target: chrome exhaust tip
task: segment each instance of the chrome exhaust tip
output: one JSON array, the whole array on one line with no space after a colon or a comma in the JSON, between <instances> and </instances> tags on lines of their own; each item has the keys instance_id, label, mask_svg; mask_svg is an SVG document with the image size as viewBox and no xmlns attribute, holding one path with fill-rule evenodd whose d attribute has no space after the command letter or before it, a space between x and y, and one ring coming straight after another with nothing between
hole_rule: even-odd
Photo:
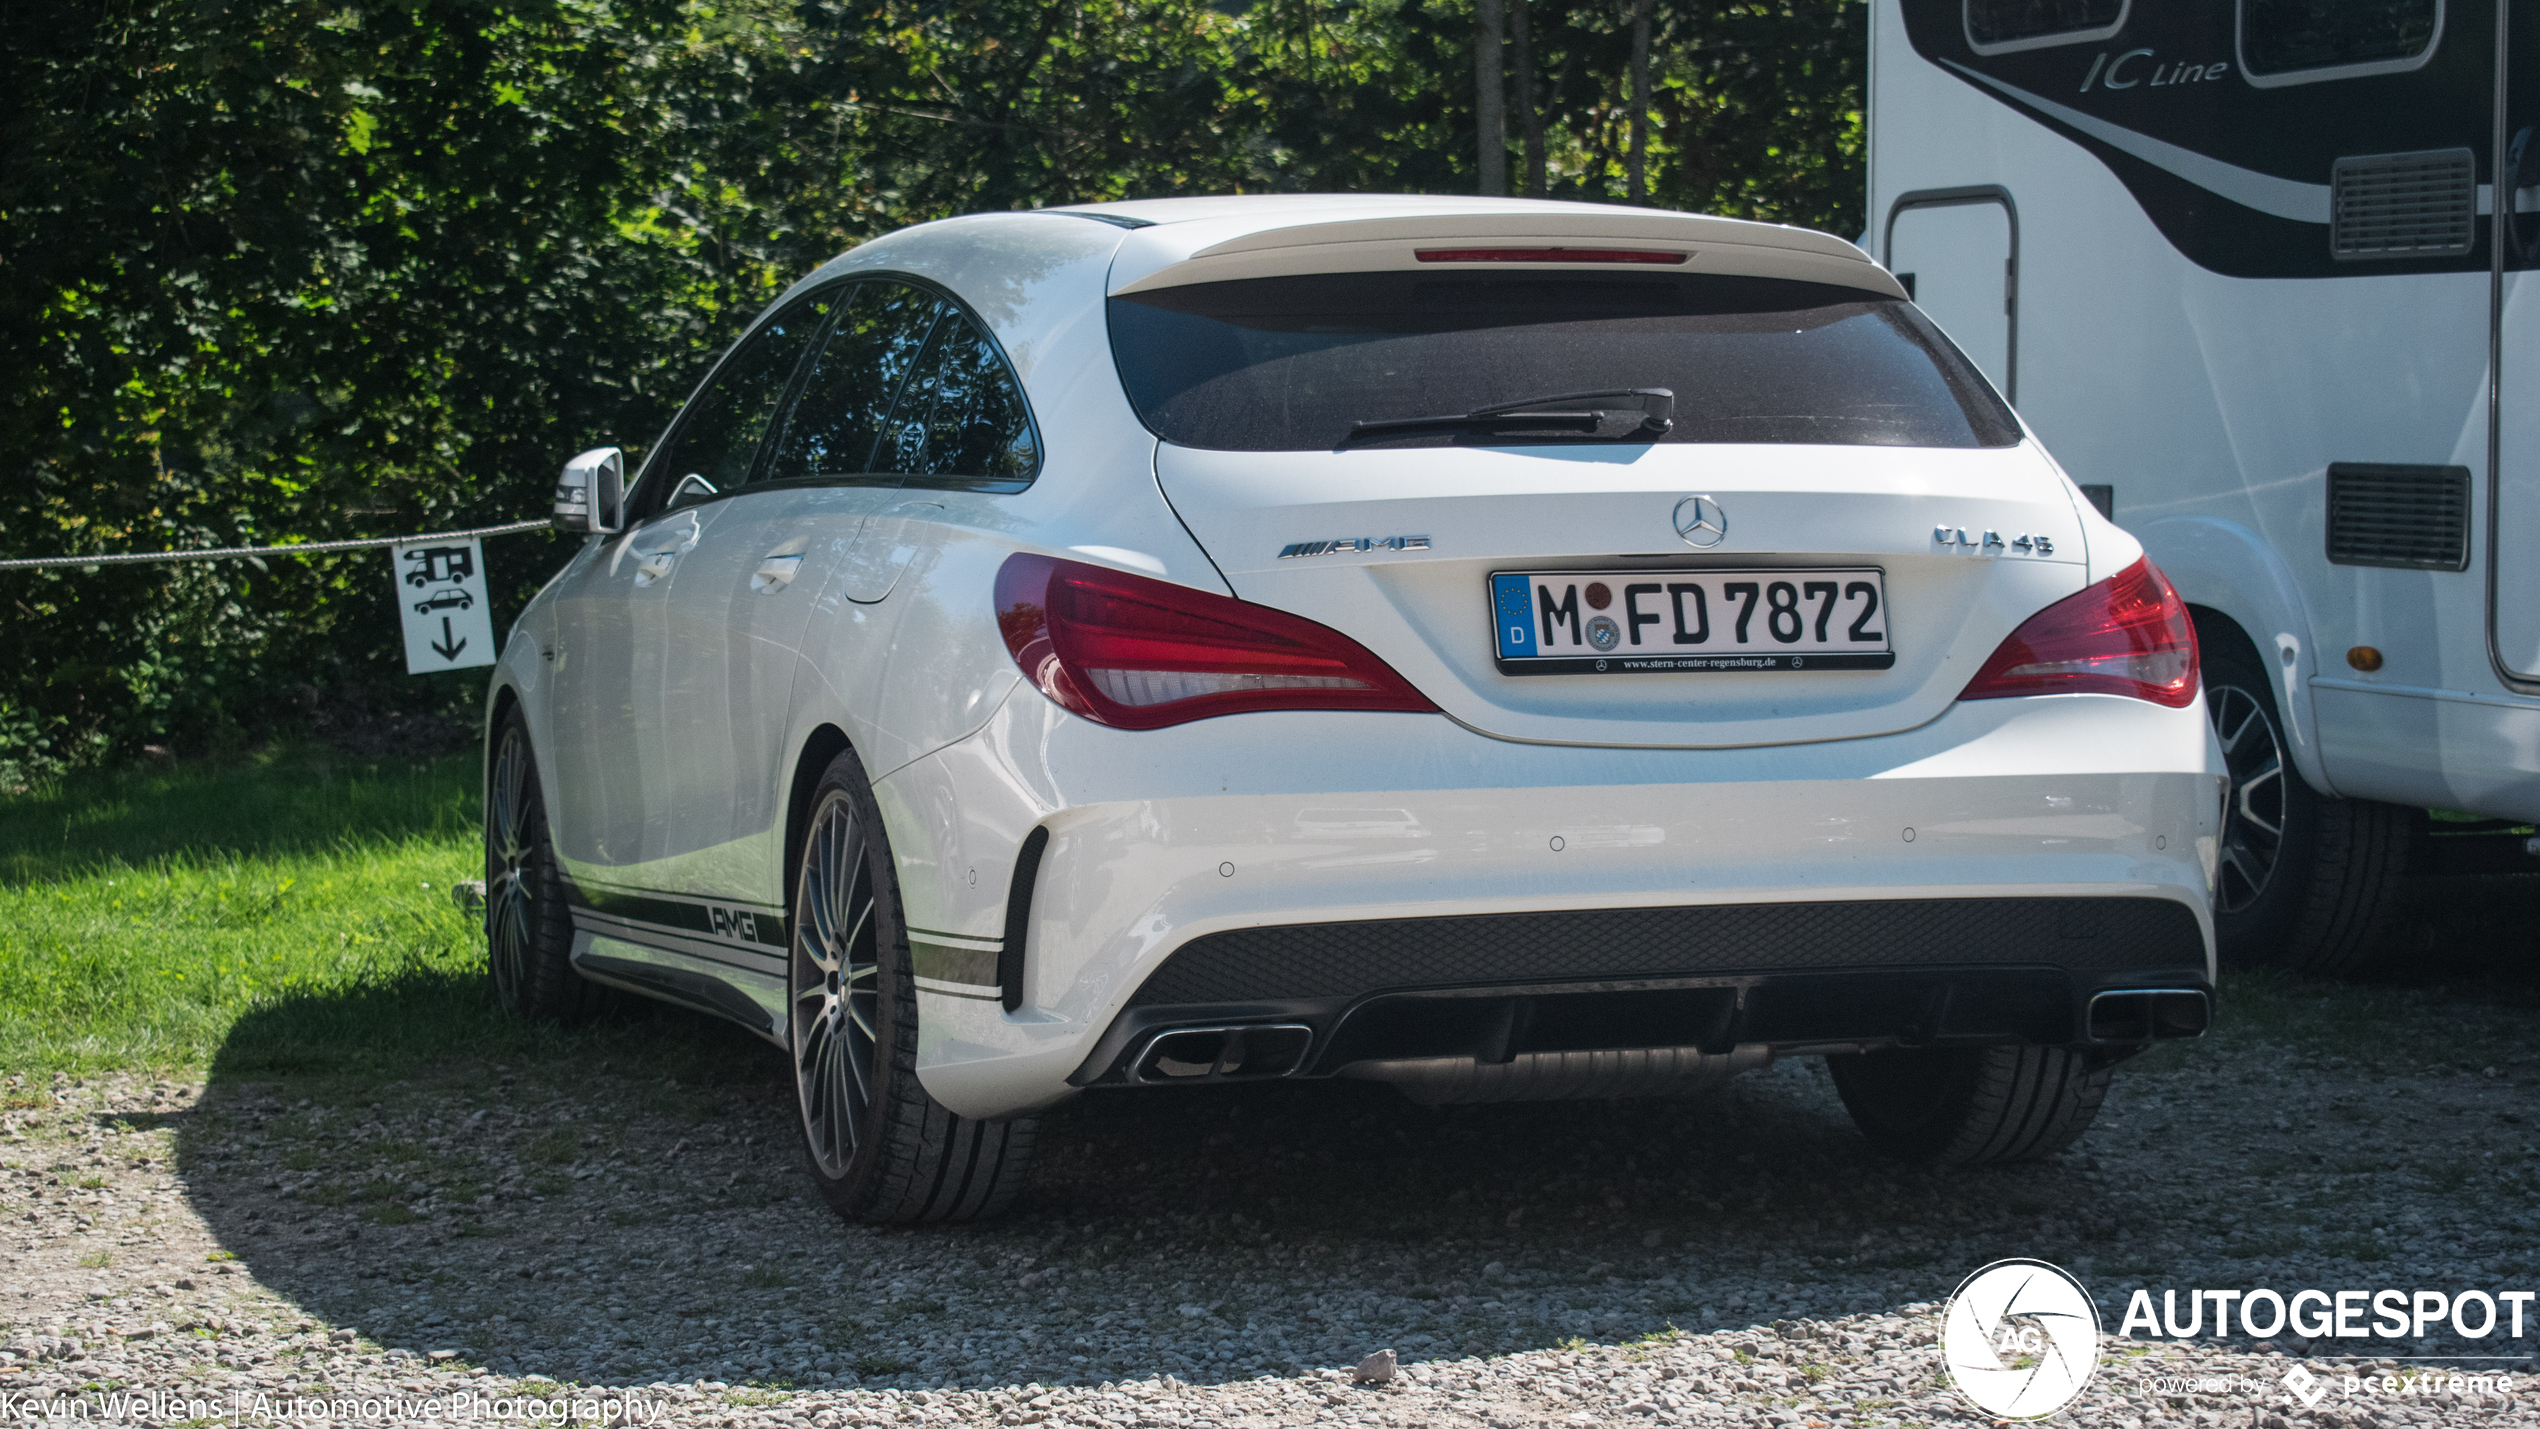
<instances>
[{"instance_id":1,"label":"chrome exhaust tip","mask_svg":"<svg viewBox=\"0 0 2540 1429\"><path fill-rule=\"evenodd\" d=\"M2202 1037L2210 1024L2210 999L2202 989L2112 989L2095 993L2089 1001L2086 1021L2088 1038L2094 1042L2135 1043Z\"/></svg>"},{"instance_id":2,"label":"chrome exhaust tip","mask_svg":"<svg viewBox=\"0 0 2540 1429\"><path fill-rule=\"evenodd\" d=\"M1152 1035L1135 1063L1131 1080L1145 1085L1243 1080L1262 1080L1290 1075L1302 1066L1313 1037L1312 1029L1302 1023L1170 1029Z\"/></svg>"}]
</instances>

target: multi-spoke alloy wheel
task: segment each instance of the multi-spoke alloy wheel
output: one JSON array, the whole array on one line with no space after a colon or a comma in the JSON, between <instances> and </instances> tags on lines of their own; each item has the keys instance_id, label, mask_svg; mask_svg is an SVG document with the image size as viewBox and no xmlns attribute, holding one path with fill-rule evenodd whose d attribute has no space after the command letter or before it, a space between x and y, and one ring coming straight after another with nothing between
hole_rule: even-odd
<instances>
[{"instance_id":1,"label":"multi-spoke alloy wheel","mask_svg":"<svg viewBox=\"0 0 2540 1429\"><path fill-rule=\"evenodd\" d=\"M2264 963L2310 973L2355 972L2386 952L2403 899L2402 879L2425 817L2422 810L2318 793L2300 776L2270 661L2228 621L2209 619L2200 625L2206 702L2229 778L2218 839L2214 894L2218 950L2225 961L2242 965Z\"/></svg>"},{"instance_id":2,"label":"multi-spoke alloy wheel","mask_svg":"<svg viewBox=\"0 0 2540 1429\"><path fill-rule=\"evenodd\" d=\"M593 1014L606 1006L607 990L582 978L570 963L573 928L549 834L536 765L526 726L515 711L497 729L485 800L487 962L499 1004L520 1016L571 1020Z\"/></svg>"},{"instance_id":3,"label":"multi-spoke alloy wheel","mask_svg":"<svg viewBox=\"0 0 2540 1429\"><path fill-rule=\"evenodd\" d=\"M2282 743L2270 711L2260 699L2236 684L2207 690L2209 710L2230 778L2224 803L2215 894L2219 912L2232 915L2248 908L2264 894L2282 852L2285 835L2287 778Z\"/></svg>"},{"instance_id":4,"label":"multi-spoke alloy wheel","mask_svg":"<svg viewBox=\"0 0 2540 1429\"><path fill-rule=\"evenodd\" d=\"M526 978L532 932L532 881L537 876L530 835L531 768L526 732L515 726L505 728L488 786L486 912L489 966L498 998L505 1006L517 1006Z\"/></svg>"},{"instance_id":5,"label":"multi-spoke alloy wheel","mask_svg":"<svg viewBox=\"0 0 2540 1429\"><path fill-rule=\"evenodd\" d=\"M1036 1123L1029 1117L990 1122L959 1116L930 1096L916 1072L920 1002L911 970L900 888L877 803L861 764L850 750L833 755L810 795L794 862L788 1024L807 1159L820 1192L843 1217L876 1222L971 1220L1004 1210L1025 1183Z\"/></svg>"},{"instance_id":6,"label":"multi-spoke alloy wheel","mask_svg":"<svg viewBox=\"0 0 2540 1429\"><path fill-rule=\"evenodd\" d=\"M846 791L834 790L818 806L806 836L791 949L792 1046L808 1153L824 1177L843 1179L871 1127L880 1013L876 888L865 829Z\"/></svg>"}]
</instances>

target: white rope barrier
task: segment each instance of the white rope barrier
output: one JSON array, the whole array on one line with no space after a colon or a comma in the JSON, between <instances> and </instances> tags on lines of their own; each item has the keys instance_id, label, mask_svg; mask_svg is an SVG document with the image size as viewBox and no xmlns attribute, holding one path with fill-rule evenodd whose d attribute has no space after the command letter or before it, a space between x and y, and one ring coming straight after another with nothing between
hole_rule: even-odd
<instances>
[{"instance_id":1,"label":"white rope barrier","mask_svg":"<svg viewBox=\"0 0 2540 1429\"><path fill-rule=\"evenodd\" d=\"M535 519L482 528L403 536L266 546L135 553L106 553L90 555L0 560L0 570L72 566L76 567L257 557L272 555L307 555L503 535L550 528L550 520Z\"/></svg>"}]
</instances>

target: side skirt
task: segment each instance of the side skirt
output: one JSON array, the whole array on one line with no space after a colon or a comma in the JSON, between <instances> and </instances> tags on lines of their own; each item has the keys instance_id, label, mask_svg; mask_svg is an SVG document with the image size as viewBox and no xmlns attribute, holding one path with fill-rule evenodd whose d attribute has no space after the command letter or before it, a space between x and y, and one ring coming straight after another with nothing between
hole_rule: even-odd
<instances>
[{"instance_id":1,"label":"side skirt","mask_svg":"<svg viewBox=\"0 0 2540 1429\"><path fill-rule=\"evenodd\" d=\"M724 1018L781 1047L788 1038L785 1014L786 980L780 960L754 958L749 961L768 966L744 966L738 957L705 955L655 943L631 941L636 929L615 919L609 933L593 932L577 909L577 933L571 959L578 972L593 980ZM676 936L655 932L663 943Z\"/></svg>"}]
</instances>

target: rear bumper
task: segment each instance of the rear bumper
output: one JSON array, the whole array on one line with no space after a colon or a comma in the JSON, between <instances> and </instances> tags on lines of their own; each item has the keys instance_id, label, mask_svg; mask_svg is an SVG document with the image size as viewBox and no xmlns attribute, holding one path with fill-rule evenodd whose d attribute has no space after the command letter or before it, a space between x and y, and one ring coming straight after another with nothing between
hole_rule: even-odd
<instances>
[{"instance_id":1,"label":"rear bumper","mask_svg":"<svg viewBox=\"0 0 2540 1429\"><path fill-rule=\"evenodd\" d=\"M968 1116L1015 1115L1127 1074L1144 1037L1160 1027L1286 1021L1312 1029L1304 1074L1338 1073L1363 1037L1380 1058L1423 1046L1462 1049L1478 1022L1537 1016L1540 1037L1586 1022L1647 1027L1637 1008L1677 1032L1639 1046L1873 1047L1923 1038L2086 1042L2089 998L2112 987L2212 987L2208 883L2221 781L2201 703L2179 711L2101 695L1975 702L1905 735L1730 751L1610 749L1510 744L1426 715L1256 714L1134 734L1067 717L1027 687L974 736L878 781L921 972L920 1079L941 1102ZM1016 850L1035 827L1050 833L1016 952L1006 936ZM1000 1002L999 966L1017 975L1015 1009Z\"/></svg>"},{"instance_id":2,"label":"rear bumper","mask_svg":"<svg viewBox=\"0 0 2540 1429\"><path fill-rule=\"evenodd\" d=\"M1076 1085L1128 1085L1232 1077L1345 1075L1368 1064L1455 1057L1495 1066L1530 1054L1687 1047L1717 1057L1745 1047L1777 1054L2000 1042L2127 1047L2203 1028L2138 1026L2105 1004L2107 993L2151 989L2210 997L2202 929L2189 905L2157 896L1807 902L1453 917L1258 928L1217 933L1187 943L1146 980L1069 1080ZM1160 1072L1149 1049L1179 1028L1306 1028L1310 1039L1208 1074Z\"/></svg>"}]
</instances>

